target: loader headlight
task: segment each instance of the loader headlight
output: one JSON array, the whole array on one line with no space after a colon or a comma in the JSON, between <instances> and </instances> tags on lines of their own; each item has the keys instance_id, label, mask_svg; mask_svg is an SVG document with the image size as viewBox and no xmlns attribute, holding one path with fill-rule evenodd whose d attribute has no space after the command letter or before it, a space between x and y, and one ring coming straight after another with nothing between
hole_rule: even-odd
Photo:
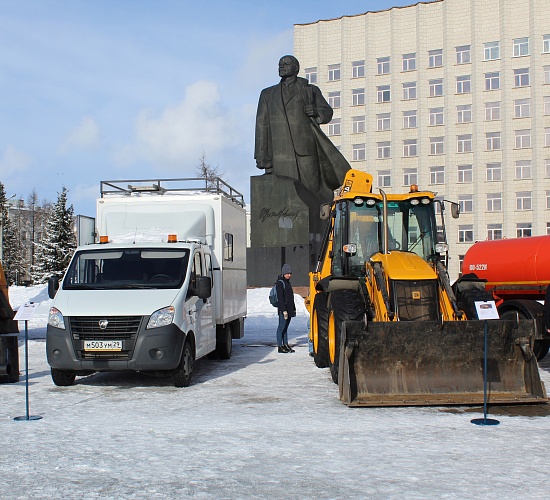
<instances>
[{"instance_id":1,"label":"loader headlight","mask_svg":"<svg viewBox=\"0 0 550 500\"><path fill-rule=\"evenodd\" d=\"M61 329L65 329L64 318L62 314L57 308L53 307L51 307L49 313L48 320L47 324L50 326Z\"/></svg>"},{"instance_id":2,"label":"loader headlight","mask_svg":"<svg viewBox=\"0 0 550 500\"><path fill-rule=\"evenodd\" d=\"M448 244L446 243L438 243L435 245L435 249L436 253L446 253L449 249Z\"/></svg>"},{"instance_id":3,"label":"loader headlight","mask_svg":"<svg viewBox=\"0 0 550 500\"><path fill-rule=\"evenodd\" d=\"M167 307L163 308L156 311L151 315L147 325L147 329L157 328L169 325L173 322L175 309L172 305Z\"/></svg>"}]
</instances>

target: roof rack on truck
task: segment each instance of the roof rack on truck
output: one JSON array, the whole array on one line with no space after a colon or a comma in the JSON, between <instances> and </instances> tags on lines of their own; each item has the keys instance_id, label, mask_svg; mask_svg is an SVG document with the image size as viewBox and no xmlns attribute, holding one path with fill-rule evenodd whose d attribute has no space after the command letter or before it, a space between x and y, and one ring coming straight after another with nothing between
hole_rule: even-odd
<instances>
[{"instance_id":1,"label":"roof rack on truck","mask_svg":"<svg viewBox=\"0 0 550 500\"><path fill-rule=\"evenodd\" d=\"M223 195L240 206L245 207L244 196L219 177L212 177L207 179L203 178L184 178L162 179L142 179L110 180L100 181L100 190L102 198L108 195L116 195L151 194L163 195L166 193L207 193Z\"/></svg>"}]
</instances>

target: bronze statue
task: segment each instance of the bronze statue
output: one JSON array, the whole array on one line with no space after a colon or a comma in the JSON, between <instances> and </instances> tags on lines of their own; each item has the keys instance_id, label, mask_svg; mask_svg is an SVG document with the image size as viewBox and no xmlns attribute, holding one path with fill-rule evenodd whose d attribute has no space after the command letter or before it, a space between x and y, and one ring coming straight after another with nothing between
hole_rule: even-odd
<instances>
[{"instance_id":1,"label":"bronze statue","mask_svg":"<svg viewBox=\"0 0 550 500\"><path fill-rule=\"evenodd\" d=\"M332 119L333 111L322 95L318 87L310 84L306 79L298 77L299 63L295 56L287 55L279 60L279 75L281 79L279 84L262 90L259 101L256 120L255 157L258 169L264 169L266 174L274 173L276 176L293 180L298 194L307 205L313 208L318 208L320 204L332 200L333 191L342 184L346 173L350 166L342 155L320 128L319 124L326 124Z\"/></svg>"}]
</instances>

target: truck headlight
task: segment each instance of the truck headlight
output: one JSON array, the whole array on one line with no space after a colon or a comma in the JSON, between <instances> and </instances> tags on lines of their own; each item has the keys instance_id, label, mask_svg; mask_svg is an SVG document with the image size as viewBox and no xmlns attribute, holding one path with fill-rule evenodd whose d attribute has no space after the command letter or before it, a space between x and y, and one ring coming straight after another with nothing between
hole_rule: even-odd
<instances>
[{"instance_id":1,"label":"truck headlight","mask_svg":"<svg viewBox=\"0 0 550 500\"><path fill-rule=\"evenodd\" d=\"M57 308L53 307L51 307L49 313L48 322L46 323L50 326L61 329L65 329L64 318L62 314Z\"/></svg>"},{"instance_id":2,"label":"truck headlight","mask_svg":"<svg viewBox=\"0 0 550 500\"><path fill-rule=\"evenodd\" d=\"M147 329L157 328L169 325L173 322L175 310L174 306L169 306L158 310L153 313L150 318L147 325Z\"/></svg>"}]
</instances>

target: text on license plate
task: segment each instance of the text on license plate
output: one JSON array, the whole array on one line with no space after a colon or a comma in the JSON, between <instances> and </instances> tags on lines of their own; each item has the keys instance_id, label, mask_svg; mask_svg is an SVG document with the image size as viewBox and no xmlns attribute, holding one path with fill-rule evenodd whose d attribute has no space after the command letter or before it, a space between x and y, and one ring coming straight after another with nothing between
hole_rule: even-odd
<instances>
[{"instance_id":1,"label":"text on license plate","mask_svg":"<svg viewBox=\"0 0 550 500\"><path fill-rule=\"evenodd\" d=\"M101 341L97 340L89 340L84 342L84 350L91 351L122 351L122 340L105 340Z\"/></svg>"}]
</instances>

